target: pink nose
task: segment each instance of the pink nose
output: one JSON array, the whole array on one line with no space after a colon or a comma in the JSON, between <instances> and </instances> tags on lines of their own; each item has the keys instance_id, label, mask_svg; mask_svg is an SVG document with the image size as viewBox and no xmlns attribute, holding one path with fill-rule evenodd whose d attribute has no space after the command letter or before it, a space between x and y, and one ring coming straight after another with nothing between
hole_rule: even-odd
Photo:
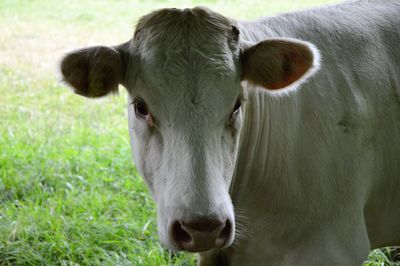
<instances>
[{"instance_id":1,"label":"pink nose","mask_svg":"<svg viewBox=\"0 0 400 266\"><path fill-rule=\"evenodd\" d=\"M177 221L172 224L171 236L174 242L181 248L188 251L197 252L209 250L215 248L222 248L229 238L231 234L231 224L229 220L222 221L217 219L201 218L197 219L188 221Z\"/></svg>"}]
</instances>

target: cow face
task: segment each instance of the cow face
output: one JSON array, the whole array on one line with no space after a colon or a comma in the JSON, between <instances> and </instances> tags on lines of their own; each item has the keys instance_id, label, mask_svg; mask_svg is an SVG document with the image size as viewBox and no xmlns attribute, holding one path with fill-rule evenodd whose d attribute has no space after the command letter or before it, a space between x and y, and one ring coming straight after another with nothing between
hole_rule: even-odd
<instances>
[{"instance_id":1,"label":"cow face","mask_svg":"<svg viewBox=\"0 0 400 266\"><path fill-rule=\"evenodd\" d=\"M127 43L114 47L92 47L70 53L62 60L61 69L65 81L73 87L76 93L88 97L99 97L117 90L118 84L123 84L129 92L128 110L132 150L137 168L145 180L157 204L158 210L158 225L161 242L168 248L192 251L201 251L229 246L234 239L235 223L233 208L228 191L233 174L242 119L243 95L241 81L246 80L271 90L286 88L307 76L314 67L316 53L310 44L296 40L282 39L267 40L257 44L249 44L240 39L239 29L235 22L204 8L196 8L188 10L166 9L152 13L140 19L133 39Z\"/></svg>"}]
</instances>

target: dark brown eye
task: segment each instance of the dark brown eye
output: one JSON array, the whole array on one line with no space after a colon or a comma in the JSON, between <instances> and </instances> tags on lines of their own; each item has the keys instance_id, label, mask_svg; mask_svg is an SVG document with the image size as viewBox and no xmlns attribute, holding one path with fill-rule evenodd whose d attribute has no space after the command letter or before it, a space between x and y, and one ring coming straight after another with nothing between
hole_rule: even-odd
<instances>
[{"instance_id":1,"label":"dark brown eye","mask_svg":"<svg viewBox=\"0 0 400 266\"><path fill-rule=\"evenodd\" d=\"M237 99L237 100L234 107L233 108L232 114L231 115L231 119L233 119L237 114L238 113L239 113L240 108L242 105L242 101L241 99Z\"/></svg>"},{"instance_id":2,"label":"dark brown eye","mask_svg":"<svg viewBox=\"0 0 400 266\"><path fill-rule=\"evenodd\" d=\"M147 107L143 100L139 100L134 103L135 111L136 115L139 117L144 118L149 114L147 108Z\"/></svg>"},{"instance_id":3,"label":"dark brown eye","mask_svg":"<svg viewBox=\"0 0 400 266\"><path fill-rule=\"evenodd\" d=\"M232 115L233 114L234 114L238 112L240 110L241 106L241 99L238 99L235 104L233 111Z\"/></svg>"}]
</instances>

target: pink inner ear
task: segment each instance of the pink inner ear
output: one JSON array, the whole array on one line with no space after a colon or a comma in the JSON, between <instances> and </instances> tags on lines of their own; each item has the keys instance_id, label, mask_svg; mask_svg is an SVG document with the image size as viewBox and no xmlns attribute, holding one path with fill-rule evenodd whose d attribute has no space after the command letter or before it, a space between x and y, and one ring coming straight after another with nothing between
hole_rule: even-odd
<instances>
[{"instance_id":1,"label":"pink inner ear","mask_svg":"<svg viewBox=\"0 0 400 266\"><path fill-rule=\"evenodd\" d=\"M242 63L242 78L271 90L276 90L284 88L299 80L313 65L314 55L310 47L305 43L298 41L287 39L274 39L264 41L253 46L244 51L241 57Z\"/></svg>"},{"instance_id":2,"label":"pink inner ear","mask_svg":"<svg viewBox=\"0 0 400 266\"><path fill-rule=\"evenodd\" d=\"M273 90L281 89L288 86L296 81L302 77L309 69L312 65L312 57L309 51L304 51L305 53L300 54L295 52L289 51L284 51L287 53L282 55L283 60L282 78L272 82L264 84L264 87Z\"/></svg>"}]
</instances>

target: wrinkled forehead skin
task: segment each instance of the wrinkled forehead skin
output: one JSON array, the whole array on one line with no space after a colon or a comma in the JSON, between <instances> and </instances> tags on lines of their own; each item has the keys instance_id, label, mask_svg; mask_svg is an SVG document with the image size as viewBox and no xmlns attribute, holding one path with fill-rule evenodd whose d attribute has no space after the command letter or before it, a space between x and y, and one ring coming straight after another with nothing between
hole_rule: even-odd
<instances>
[{"instance_id":1,"label":"wrinkled forehead skin","mask_svg":"<svg viewBox=\"0 0 400 266\"><path fill-rule=\"evenodd\" d=\"M170 97L176 100L191 101L195 105L207 102L208 111L212 112L212 99L226 100L228 105L234 101L233 97L237 97L237 92L233 91L232 96L221 97L226 93L222 87L234 89L239 82L239 49L237 32L233 30L234 22L227 18L204 7L198 7L191 9L164 9L148 14L140 19L134 34L133 49L135 56L136 75L129 74L131 87L148 87L143 93L156 95L150 95L146 101L156 100L162 98L166 101ZM215 102L214 104L224 104Z\"/></svg>"}]
</instances>

